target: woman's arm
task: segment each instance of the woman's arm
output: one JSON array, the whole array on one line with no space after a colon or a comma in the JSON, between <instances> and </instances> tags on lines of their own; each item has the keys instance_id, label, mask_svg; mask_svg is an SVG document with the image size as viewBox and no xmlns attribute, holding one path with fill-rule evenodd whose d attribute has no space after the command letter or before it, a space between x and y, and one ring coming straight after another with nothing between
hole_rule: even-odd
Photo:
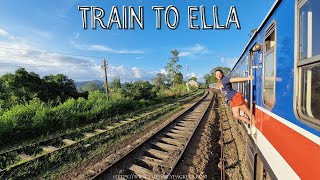
<instances>
[{"instance_id":1,"label":"woman's arm","mask_svg":"<svg viewBox=\"0 0 320 180\"><path fill-rule=\"evenodd\" d=\"M231 78L230 81L231 83L240 82L244 82L248 80L253 80L254 78L254 76L248 76L250 77L240 78L241 77L235 78Z\"/></svg>"}]
</instances>

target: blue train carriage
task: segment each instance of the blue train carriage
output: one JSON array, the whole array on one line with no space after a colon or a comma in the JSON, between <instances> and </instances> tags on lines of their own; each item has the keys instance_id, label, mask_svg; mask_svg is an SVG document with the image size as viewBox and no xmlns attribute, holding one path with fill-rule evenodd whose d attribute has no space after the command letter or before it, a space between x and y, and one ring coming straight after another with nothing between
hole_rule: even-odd
<instances>
[{"instance_id":1,"label":"blue train carriage","mask_svg":"<svg viewBox=\"0 0 320 180\"><path fill-rule=\"evenodd\" d=\"M252 133L251 129L247 126L243 125L249 136L247 143L247 162L253 179L315 179L320 178L320 67L320 0L277 0L260 26L251 38L230 74L231 77L245 77L252 74L256 78L251 82L233 84L234 88L243 93L252 113L256 118L256 133Z\"/></svg>"}]
</instances>

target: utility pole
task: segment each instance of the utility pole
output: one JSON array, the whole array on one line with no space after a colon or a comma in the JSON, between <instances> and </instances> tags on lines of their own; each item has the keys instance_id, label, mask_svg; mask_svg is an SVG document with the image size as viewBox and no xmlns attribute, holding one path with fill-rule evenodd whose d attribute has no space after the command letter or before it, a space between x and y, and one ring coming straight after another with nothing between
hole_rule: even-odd
<instances>
[{"instance_id":1,"label":"utility pole","mask_svg":"<svg viewBox=\"0 0 320 180\"><path fill-rule=\"evenodd\" d=\"M188 72L189 68L187 63L186 65L187 79L187 91L189 94L190 89L189 91L189 85Z\"/></svg>"},{"instance_id":2,"label":"utility pole","mask_svg":"<svg viewBox=\"0 0 320 180\"><path fill-rule=\"evenodd\" d=\"M104 58L103 63L103 65L101 66L104 70L105 74L105 87L107 98L107 100L109 100L108 93L108 86L107 73L108 63Z\"/></svg>"}]
</instances>

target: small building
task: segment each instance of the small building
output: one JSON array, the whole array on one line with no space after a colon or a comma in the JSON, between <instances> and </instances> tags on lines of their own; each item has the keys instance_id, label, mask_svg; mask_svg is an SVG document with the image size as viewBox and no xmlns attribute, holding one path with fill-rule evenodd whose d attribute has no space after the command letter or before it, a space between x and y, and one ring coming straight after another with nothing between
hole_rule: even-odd
<instances>
[{"instance_id":1,"label":"small building","mask_svg":"<svg viewBox=\"0 0 320 180\"><path fill-rule=\"evenodd\" d=\"M192 86L198 88L199 88L199 83L193 80L188 81L186 84L186 85L190 87Z\"/></svg>"}]
</instances>

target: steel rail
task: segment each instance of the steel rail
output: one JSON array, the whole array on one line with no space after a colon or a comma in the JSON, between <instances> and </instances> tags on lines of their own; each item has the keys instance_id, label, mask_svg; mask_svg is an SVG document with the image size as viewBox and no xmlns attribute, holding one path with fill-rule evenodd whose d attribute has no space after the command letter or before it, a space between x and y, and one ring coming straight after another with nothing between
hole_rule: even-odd
<instances>
[{"instance_id":1,"label":"steel rail","mask_svg":"<svg viewBox=\"0 0 320 180\"><path fill-rule=\"evenodd\" d=\"M118 168L122 164L126 164L126 171L133 173L133 171L128 170L130 167L141 168L139 172L140 173L143 171L148 170L149 175L160 175L162 179L167 179L172 172L174 168L177 164L182 155L195 132L200 122L203 118L209 107L212 102L212 96L213 92L206 91L206 95L205 95L198 101L189 108L184 110L183 112L171 121L162 127L158 129L149 137L145 139L145 140L138 144L125 154L120 157L111 164L107 166L101 171L90 179L104 179L111 176L117 174L110 174L110 172L114 172L119 173L119 171L123 171L123 167ZM186 141L182 142L183 146L181 150L177 145L178 150L180 152L176 158L174 157L170 159L175 161L170 165L169 170L164 174L159 174L156 170L156 172L145 168L143 169L139 166L134 166L137 160L146 159L144 158L151 159L149 157L141 154L147 146L148 142L150 142L149 149L152 150L153 145L163 141L160 140L152 142L153 139L162 139L156 137L161 136L166 137L166 133L161 134L162 132L166 132L169 128L173 129L179 132L176 127L179 123L185 122L185 124L193 124L185 120L181 117L186 117L191 114L193 109L200 108L203 102L208 99L208 95L210 99L209 103L205 104L205 109L199 113L199 119L194 123L192 133L186 134L189 136ZM169 143L165 144L163 143L159 143L165 146L165 148L172 148L175 146ZM181 128L185 128L189 130L187 125L185 126L178 125L180 129ZM135 154L140 154L139 157L144 157L139 159L133 156ZM127 164L122 161L128 162L132 161L132 165L129 167L127 162ZM151 158L152 160L157 161L162 161L159 159ZM154 179L151 177L142 177L148 179ZM113 179L118 179L115 177L110 177ZM151 167L155 167L158 165L156 164ZM165 151L162 152L166 155ZM179 119L183 119L180 122ZM197 111L194 111L195 114ZM175 152L174 150L171 152ZM131 154L133 158L130 156ZM114 170L111 169L114 168Z\"/></svg>"}]
</instances>

